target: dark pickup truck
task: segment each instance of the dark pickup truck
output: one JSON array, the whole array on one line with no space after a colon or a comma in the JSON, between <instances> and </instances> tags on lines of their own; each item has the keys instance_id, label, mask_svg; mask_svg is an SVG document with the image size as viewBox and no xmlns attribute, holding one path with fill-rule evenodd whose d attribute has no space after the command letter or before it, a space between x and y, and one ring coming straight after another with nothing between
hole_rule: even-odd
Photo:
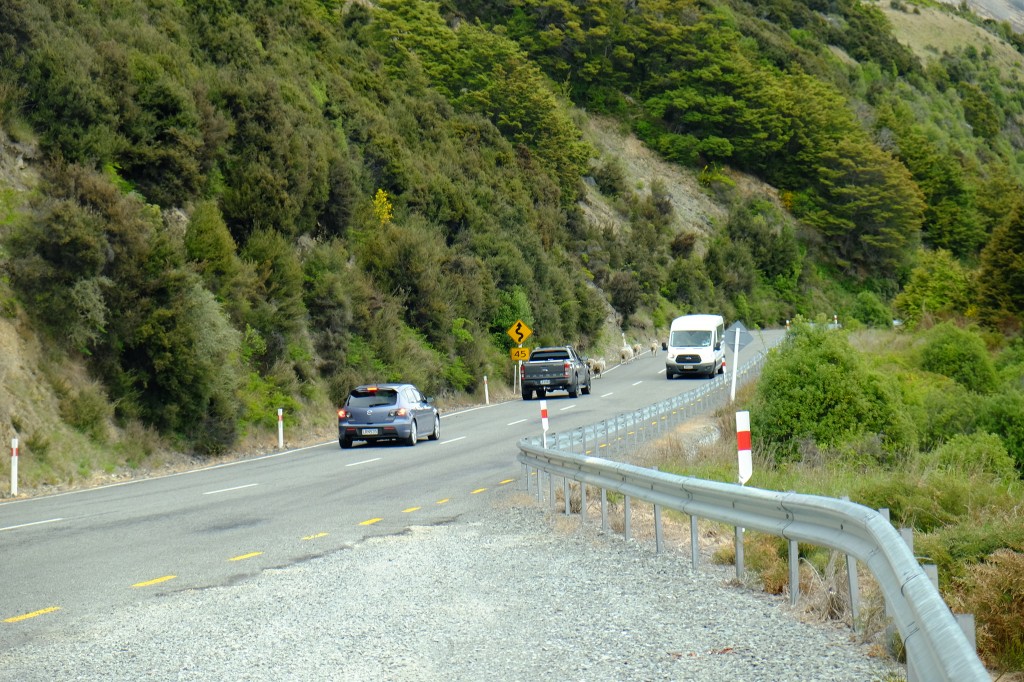
<instances>
[{"instance_id":1,"label":"dark pickup truck","mask_svg":"<svg viewBox=\"0 0 1024 682\"><path fill-rule=\"evenodd\" d=\"M531 400L535 391L538 398L543 398L551 390L566 390L570 397L576 398L579 393L591 394L591 375L589 363L570 346L559 347L544 347L533 350L528 361L524 362L521 367L521 376L522 396L524 400Z\"/></svg>"}]
</instances>

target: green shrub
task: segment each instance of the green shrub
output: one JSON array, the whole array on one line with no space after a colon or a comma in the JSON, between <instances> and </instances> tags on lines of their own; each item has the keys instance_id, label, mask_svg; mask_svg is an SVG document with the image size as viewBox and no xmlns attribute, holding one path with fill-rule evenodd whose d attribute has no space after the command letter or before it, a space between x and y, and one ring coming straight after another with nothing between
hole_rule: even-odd
<instances>
[{"instance_id":1,"label":"green shrub","mask_svg":"<svg viewBox=\"0 0 1024 682\"><path fill-rule=\"evenodd\" d=\"M904 380L904 400L917 428L920 448L925 451L930 451L957 435L971 433L976 430L985 403L976 399L968 389L947 377L913 372L906 374Z\"/></svg>"},{"instance_id":2,"label":"green shrub","mask_svg":"<svg viewBox=\"0 0 1024 682\"><path fill-rule=\"evenodd\" d=\"M988 396L982 401L978 416L978 427L999 435L1008 452L1015 462L1020 474L1024 477L1024 391L1011 389Z\"/></svg>"},{"instance_id":3,"label":"green shrub","mask_svg":"<svg viewBox=\"0 0 1024 682\"><path fill-rule=\"evenodd\" d=\"M893 379L889 375L869 370L843 335L823 328L797 323L785 343L772 350L757 386L751 410L752 432L760 447L775 451L777 458L792 459L797 458L799 441L809 438L822 447L829 448L860 437L864 434L877 434L886 453L895 453L915 445L916 433L899 399Z\"/></svg>"},{"instance_id":4,"label":"green shrub","mask_svg":"<svg viewBox=\"0 0 1024 682\"><path fill-rule=\"evenodd\" d=\"M113 411L102 388L98 385L90 384L79 391L62 399L60 403L60 410L62 418L75 429L89 436L96 441L102 443L107 439L107 424L112 415Z\"/></svg>"},{"instance_id":5,"label":"green shrub","mask_svg":"<svg viewBox=\"0 0 1024 682\"><path fill-rule=\"evenodd\" d=\"M997 479L1009 482L1018 478L1014 463L999 436L982 432L976 432L972 434L958 434L930 454L931 458L940 466L953 476L961 476L994 475Z\"/></svg>"},{"instance_id":6,"label":"green shrub","mask_svg":"<svg viewBox=\"0 0 1024 682\"><path fill-rule=\"evenodd\" d=\"M856 296L853 308L850 312L853 318L871 327L891 327L892 319L891 311L874 292L862 291Z\"/></svg>"},{"instance_id":7,"label":"green shrub","mask_svg":"<svg viewBox=\"0 0 1024 682\"><path fill-rule=\"evenodd\" d=\"M923 370L943 375L953 379L970 390L979 393L990 393L996 385L996 374L991 357L983 341L977 333L961 328L950 322L946 322L936 326L925 334L923 347L920 352L920 366Z\"/></svg>"}]
</instances>

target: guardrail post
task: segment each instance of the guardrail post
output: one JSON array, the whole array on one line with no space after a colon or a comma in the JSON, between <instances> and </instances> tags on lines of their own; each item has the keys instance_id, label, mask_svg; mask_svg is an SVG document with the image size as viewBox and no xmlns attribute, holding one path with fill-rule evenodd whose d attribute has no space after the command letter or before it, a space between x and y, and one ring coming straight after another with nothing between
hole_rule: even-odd
<instances>
[{"instance_id":1,"label":"guardrail post","mask_svg":"<svg viewBox=\"0 0 1024 682\"><path fill-rule=\"evenodd\" d=\"M798 542L793 540L788 540L788 558L790 602L791 606L796 606L798 602L800 592L799 579L799 559Z\"/></svg>"},{"instance_id":2,"label":"guardrail post","mask_svg":"<svg viewBox=\"0 0 1024 682\"><path fill-rule=\"evenodd\" d=\"M916 643L909 639L905 639L903 643L905 651L907 671L907 682L924 682L918 673L915 664L916 655L914 650L916 649ZM913 554L913 528L905 527L898 528L901 537L904 541Z\"/></svg>"},{"instance_id":3,"label":"guardrail post","mask_svg":"<svg viewBox=\"0 0 1024 682\"><path fill-rule=\"evenodd\" d=\"M526 492L529 493L530 487L530 483L529 466L523 462L522 469L525 486Z\"/></svg>"},{"instance_id":4,"label":"guardrail post","mask_svg":"<svg viewBox=\"0 0 1024 682\"><path fill-rule=\"evenodd\" d=\"M847 563L848 585L851 607L852 629L856 632L860 631L859 625L860 619L860 602L859 587L856 558L850 555L846 555Z\"/></svg>"},{"instance_id":5,"label":"guardrail post","mask_svg":"<svg viewBox=\"0 0 1024 682\"><path fill-rule=\"evenodd\" d=\"M579 485L581 496L581 510L580 514L581 518L581 521L585 523L588 520L587 509L586 482L580 481L578 485Z\"/></svg>"},{"instance_id":6,"label":"guardrail post","mask_svg":"<svg viewBox=\"0 0 1024 682\"><path fill-rule=\"evenodd\" d=\"M661 519L661 505L655 504L654 509L655 536L656 544L656 553L659 554L663 552L663 539Z\"/></svg>"},{"instance_id":7,"label":"guardrail post","mask_svg":"<svg viewBox=\"0 0 1024 682\"><path fill-rule=\"evenodd\" d=\"M974 614L954 614L954 618L966 636L972 648L977 652L976 631L975 617Z\"/></svg>"},{"instance_id":8,"label":"guardrail post","mask_svg":"<svg viewBox=\"0 0 1024 682\"><path fill-rule=\"evenodd\" d=\"M851 608L852 628L855 632L859 632L860 610L860 602L859 587L856 558L850 555L846 555L848 586ZM849 496L842 496L843 501L850 501Z\"/></svg>"},{"instance_id":9,"label":"guardrail post","mask_svg":"<svg viewBox=\"0 0 1024 682\"><path fill-rule=\"evenodd\" d=\"M624 496L624 539L628 541L631 537L631 501L629 496Z\"/></svg>"},{"instance_id":10,"label":"guardrail post","mask_svg":"<svg viewBox=\"0 0 1024 682\"><path fill-rule=\"evenodd\" d=\"M602 530L604 533L608 533L608 523L607 500L607 490L604 488L601 489L601 506Z\"/></svg>"},{"instance_id":11,"label":"guardrail post","mask_svg":"<svg viewBox=\"0 0 1024 682\"><path fill-rule=\"evenodd\" d=\"M735 529L735 558L736 576L738 580L742 581L744 577L744 529L738 525Z\"/></svg>"},{"instance_id":12,"label":"guardrail post","mask_svg":"<svg viewBox=\"0 0 1024 682\"><path fill-rule=\"evenodd\" d=\"M690 515L690 522L691 550L691 558L692 570L695 571L698 569L699 557L699 545L698 522L697 517Z\"/></svg>"},{"instance_id":13,"label":"guardrail post","mask_svg":"<svg viewBox=\"0 0 1024 682\"><path fill-rule=\"evenodd\" d=\"M565 515L569 516L570 512L570 494L571 488L568 477L563 477L564 510Z\"/></svg>"},{"instance_id":14,"label":"guardrail post","mask_svg":"<svg viewBox=\"0 0 1024 682\"><path fill-rule=\"evenodd\" d=\"M549 501L552 508L555 506L556 501L555 490L555 485L554 476L550 471L548 476L549 486Z\"/></svg>"},{"instance_id":15,"label":"guardrail post","mask_svg":"<svg viewBox=\"0 0 1024 682\"><path fill-rule=\"evenodd\" d=\"M538 468L537 470L536 493L538 503L543 503L543 498L542 487L543 475L544 473L542 469Z\"/></svg>"}]
</instances>

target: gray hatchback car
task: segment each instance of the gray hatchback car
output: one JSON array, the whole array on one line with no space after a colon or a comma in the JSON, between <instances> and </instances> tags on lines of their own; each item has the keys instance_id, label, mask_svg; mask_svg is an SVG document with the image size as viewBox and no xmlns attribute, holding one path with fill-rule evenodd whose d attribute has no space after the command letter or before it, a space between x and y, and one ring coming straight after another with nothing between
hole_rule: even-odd
<instances>
[{"instance_id":1,"label":"gray hatchback car","mask_svg":"<svg viewBox=\"0 0 1024 682\"><path fill-rule=\"evenodd\" d=\"M358 386L351 391L343 407L337 410L340 448L350 448L354 441L371 441L397 440L413 447L424 434L431 440L438 440L440 436L440 415L436 407L412 384L389 383Z\"/></svg>"}]
</instances>

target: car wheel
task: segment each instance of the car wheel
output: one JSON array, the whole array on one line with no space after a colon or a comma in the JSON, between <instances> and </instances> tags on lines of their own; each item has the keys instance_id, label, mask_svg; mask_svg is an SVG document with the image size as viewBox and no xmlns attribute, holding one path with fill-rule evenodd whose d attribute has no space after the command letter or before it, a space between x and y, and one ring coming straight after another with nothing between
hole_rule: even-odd
<instances>
[{"instance_id":1,"label":"car wheel","mask_svg":"<svg viewBox=\"0 0 1024 682\"><path fill-rule=\"evenodd\" d=\"M408 438L406 439L405 444L409 446L415 446L418 440L417 426L415 419L412 419L410 427L410 433Z\"/></svg>"},{"instance_id":2,"label":"car wheel","mask_svg":"<svg viewBox=\"0 0 1024 682\"><path fill-rule=\"evenodd\" d=\"M583 387L581 392L585 395L589 395L591 392L591 381L589 378L587 382Z\"/></svg>"},{"instance_id":3,"label":"car wheel","mask_svg":"<svg viewBox=\"0 0 1024 682\"><path fill-rule=\"evenodd\" d=\"M524 401L528 401L532 399L533 393L533 389L522 389L522 397Z\"/></svg>"},{"instance_id":4,"label":"car wheel","mask_svg":"<svg viewBox=\"0 0 1024 682\"><path fill-rule=\"evenodd\" d=\"M339 441L340 447L343 449L347 449L351 448L353 443L352 439L346 438L340 438Z\"/></svg>"},{"instance_id":5,"label":"car wheel","mask_svg":"<svg viewBox=\"0 0 1024 682\"><path fill-rule=\"evenodd\" d=\"M569 397L573 398L577 398L579 394L579 389L578 378L577 383L569 387L568 392Z\"/></svg>"},{"instance_id":6,"label":"car wheel","mask_svg":"<svg viewBox=\"0 0 1024 682\"><path fill-rule=\"evenodd\" d=\"M435 415L434 420L434 427L432 433L428 437L429 440L435 441L439 440L440 436L440 419L439 415Z\"/></svg>"}]
</instances>

